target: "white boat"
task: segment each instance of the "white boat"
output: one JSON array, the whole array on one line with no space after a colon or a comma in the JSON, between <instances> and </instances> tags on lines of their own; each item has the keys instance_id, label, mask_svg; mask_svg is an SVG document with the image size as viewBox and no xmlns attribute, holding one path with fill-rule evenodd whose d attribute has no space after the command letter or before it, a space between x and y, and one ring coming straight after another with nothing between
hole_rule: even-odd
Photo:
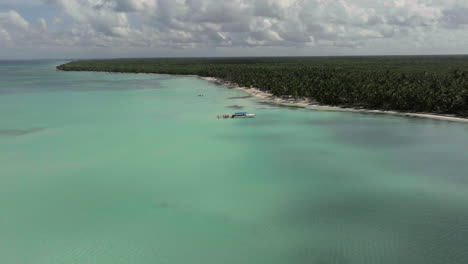
<instances>
[{"instance_id":1,"label":"white boat","mask_svg":"<svg viewBox=\"0 0 468 264\"><path fill-rule=\"evenodd\" d=\"M236 113L231 116L231 118L253 118L257 115L254 114L252 114L245 112L238 112L240 113Z\"/></svg>"}]
</instances>

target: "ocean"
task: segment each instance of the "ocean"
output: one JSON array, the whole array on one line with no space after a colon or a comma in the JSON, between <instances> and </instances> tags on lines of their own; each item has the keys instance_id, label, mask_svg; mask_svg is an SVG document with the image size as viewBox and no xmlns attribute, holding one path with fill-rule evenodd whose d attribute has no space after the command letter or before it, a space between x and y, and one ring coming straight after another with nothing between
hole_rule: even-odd
<instances>
[{"instance_id":1,"label":"ocean","mask_svg":"<svg viewBox=\"0 0 468 264\"><path fill-rule=\"evenodd\" d=\"M252 97L242 91L221 86L194 77L147 74L121 74L55 71L55 67L65 61L0 61L0 263L17 264L155 264L237 264L242 263L267 264L392 264L396 263L427 264L468 264L468 124L444 121L377 114L321 111L273 105ZM258 114L254 119L218 119L217 115L245 112Z\"/></svg>"}]
</instances>

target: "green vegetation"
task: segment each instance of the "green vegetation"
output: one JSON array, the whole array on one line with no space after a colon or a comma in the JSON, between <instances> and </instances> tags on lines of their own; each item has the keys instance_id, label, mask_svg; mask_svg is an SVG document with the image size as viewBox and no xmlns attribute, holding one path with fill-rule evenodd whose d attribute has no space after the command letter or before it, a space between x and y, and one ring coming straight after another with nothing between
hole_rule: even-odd
<instances>
[{"instance_id":1,"label":"green vegetation","mask_svg":"<svg viewBox=\"0 0 468 264\"><path fill-rule=\"evenodd\" d=\"M322 104L373 109L450 114L468 117L468 56L393 56L389 57L300 57L278 58L202 58L166 59L133 59L91 60L75 61L56 68L67 71L93 71L195 75L220 78L247 87L255 87L272 93L278 96L288 95L313 98Z\"/></svg>"}]
</instances>

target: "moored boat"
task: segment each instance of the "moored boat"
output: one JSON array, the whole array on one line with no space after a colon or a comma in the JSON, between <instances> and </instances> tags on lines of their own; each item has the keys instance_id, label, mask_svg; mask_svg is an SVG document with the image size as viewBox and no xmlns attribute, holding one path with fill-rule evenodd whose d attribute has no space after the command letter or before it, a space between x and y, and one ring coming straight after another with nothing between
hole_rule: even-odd
<instances>
[{"instance_id":1,"label":"moored boat","mask_svg":"<svg viewBox=\"0 0 468 264\"><path fill-rule=\"evenodd\" d=\"M240 113L236 113L231 116L231 118L253 118L257 115L245 112L238 112Z\"/></svg>"}]
</instances>

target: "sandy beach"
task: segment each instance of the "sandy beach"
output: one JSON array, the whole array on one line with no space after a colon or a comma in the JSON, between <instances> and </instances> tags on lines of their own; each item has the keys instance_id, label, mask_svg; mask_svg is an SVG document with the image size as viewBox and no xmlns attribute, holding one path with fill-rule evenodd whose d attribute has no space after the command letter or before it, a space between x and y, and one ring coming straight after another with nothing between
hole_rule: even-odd
<instances>
[{"instance_id":1,"label":"sandy beach","mask_svg":"<svg viewBox=\"0 0 468 264\"><path fill-rule=\"evenodd\" d=\"M238 85L218 78L210 77L200 77L201 79L232 88L241 90L255 97L272 104L276 104L280 106L298 107L316 110L331 111L354 112L395 115L402 116L434 119L447 121L468 123L468 118L457 117L450 115L445 115L429 113L416 113L392 111L365 109L352 108L333 106L319 104L318 102L310 98L279 97L272 94L253 87L250 88L246 87L241 87Z\"/></svg>"}]
</instances>

